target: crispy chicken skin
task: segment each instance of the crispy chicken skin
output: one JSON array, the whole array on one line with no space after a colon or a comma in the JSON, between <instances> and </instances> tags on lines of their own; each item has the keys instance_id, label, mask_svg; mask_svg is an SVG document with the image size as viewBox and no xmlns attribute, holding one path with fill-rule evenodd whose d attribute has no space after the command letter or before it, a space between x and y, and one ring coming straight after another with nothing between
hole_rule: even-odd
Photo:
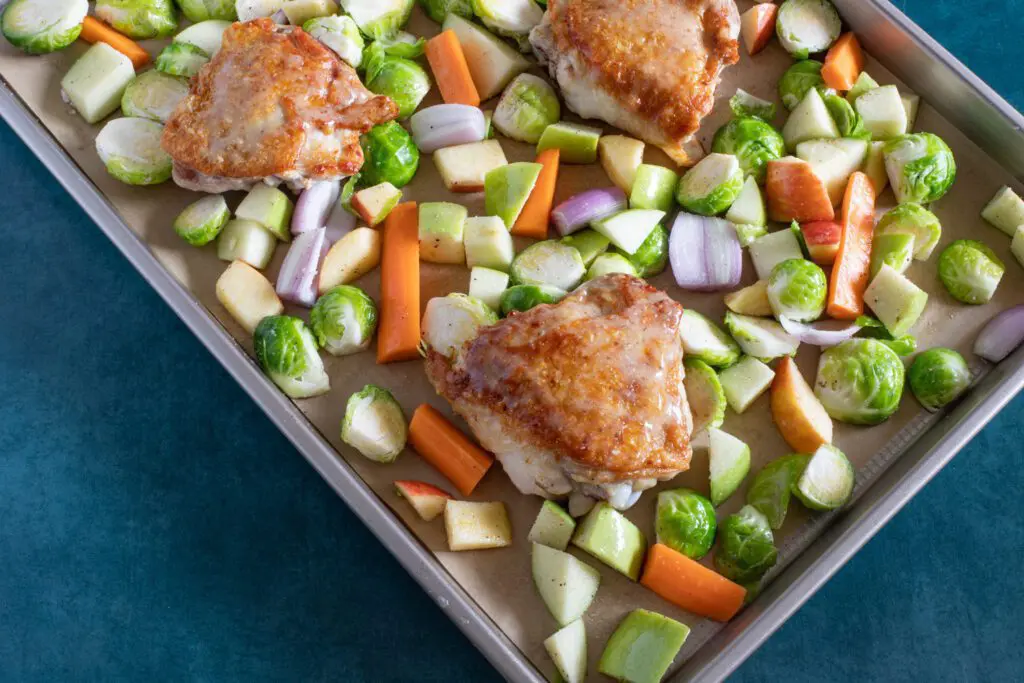
<instances>
[{"instance_id":1,"label":"crispy chicken skin","mask_svg":"<svg viewBox=\"0 0 1024 683\"><path fill-rule=\"evenodd\" d=\"M558 82L568 107L582 117L601 119L660 147L677 163L691 165L703 154L693 136L713 106L715 90L722 70L738 61L739 14L734 0L550 0L543 22L531 31L530 40L541 62L547 64L553 78Z\"/></svg>"},{"instance_id":2,"label":"crispy chicken skin","mask_svg":"<svg viewBox=\"0 0 1024 683\"><path fill-rule=\"evenodd\" d=\"M683 384L684 374L679 334L682 306L636 277L614 274L590 281L556 305L541 305L484 329L461 349L453 362L430 349L426 361L427 374L438 393L450 401L455 411L465 419L482 445L495 454L520 491L556 498L581 490L592 498L612 498L617 485L621 493L617 507L629 507L639 496L640 491L688 469L691 456L690 437L692 422Z\"/></svg>"},{"instance_id":3,"label":"crispy chicken skin","mask_svg":"<svg viewBox=\"0 0 1024 683\"><path fill-rule=\"evenodd\" d=\"M266 18L232 25L224 32L222 48L193 80L188 96L179 104L166 125L161 144L174 161L174 181L186 188L211 192L245 188L264 179L275 184L283 180L296 189L314 181L354 175L364 163L358 134L397 117L398 107L387 97L374 95L363 87L355 71L328 49L299 28L279 26Z\"/></svg>"}]
</instances>

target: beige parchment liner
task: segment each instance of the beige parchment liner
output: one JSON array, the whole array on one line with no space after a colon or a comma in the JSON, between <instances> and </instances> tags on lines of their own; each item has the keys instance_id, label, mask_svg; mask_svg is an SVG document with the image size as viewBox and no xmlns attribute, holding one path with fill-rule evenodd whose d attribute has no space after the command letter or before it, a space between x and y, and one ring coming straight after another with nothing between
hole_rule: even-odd
<instances>
[{"instance_id":1,"label":"beige parchment liner","mask_svg":"<svg viewBox=\"0 0 1024 683\"><path fill-rule=\"evenodd\" d=\"M420 479L454 490L442 477L409 449L392 465L373 464L340 442L339 427L348 395L370 382L391 388L408 415L425 401L451 416L447 403L434 394L418 361L379 366L372 351L340 359L324 354L333 389L327 396L296 402L312 424L371 487L531 661L546 675L553 670L541 642L558 628L531 585L529 550L525 538L541 500L519 494L496 465L471 498L506 502L516 538L512 548L454 554L446 550L442 520L425 523L391 489L394 479ZM978 211L1002 184L1020 187L1013 178L924 103L915 130L939 133L954 151L959 171L953 190L933 207L945 228L939 248L928 263L914 262L907 275L931 295L927 311L913 331L923 348L940 345L959 349L978 373L986 366L970 353L972 342L983 325L999 311L1022 301L1024 273L1009 251L1010 238L981 220ZM80 41L62 53L41 57L26 56L4 42L0 51L0 73L172 274L184 284L250 355L251 339L228 315L214 297L214 283L227 264L217 260L214 245L199 249L187 246L169 228L174 216L198 196L168 183L154 188L132 188L109 177L94 151L94 138L101 125L86 125L60 98L59 79L86 48ZM601 571L602 586L586 617L591 677L597 680L596 661L610 632L628 611L640 607L662 612L691 626L694 630L675 664L676 668L717 630L719 625L684 612L579 551L572 550ZM900 412L883 425L865 428L836 424L836 442L858 468L860 492L936 418L928 418L907 390ZM962 306L946 294L936 275L936 260L941 248L958 238L978 238L993 248L1008 268L993 302L979 307ZM753 60L743 53L740 64L726 71L715 111L702 128L700 138L708 149L713 132L729 117L727 101L738 87L776 102L775 83L791 60L775 42ZM729 412L724 428L753 446L753 471L790 450L773 426L766 395L742 416ZM483 214L482 196L447 193L430 158L424 155L417 178L404 191L405 200L461 202L475 215ZM795 503L776 538L782 549L780 565L793 558L828 521L808 513ZM422 306L430 297L467 289L469 272L465 267L422 264ZM585 188L612 185L599 165L562 167L556 197L557 202ZM668 271L653 281L682 303L720 320L725 311L721 294L698 295L679 290ZM684 486L707 492L707 451L697 449L691 470L660 488ZM628 514L652 540L655 490L646 494ZM533 160L532 147L500 138L509 161ZM798 355L801 371L812 382L819 352L805 344ZM439 29L417 9L409 29L418 35L431 36ZM378 270L356 283L376 299L379 291ZM745 486L719 509L720 518L738 509L744 498ZM895 82L891 74L872 61L867 70L882 83ZM663 153L648 146L646 162L671 165ZM266 274L273 282L286 249L281 246ZM756 280L749 258L744 268L744 285ZM894 204L890 191L882 196L882 207ZM228 203L235 207L242 195L233 192ZM155 56L161 43L145 43ZM436 88L425 104L438 102ZM306 317L302 308L288 311Z\"/></svg>"}]
</instances>

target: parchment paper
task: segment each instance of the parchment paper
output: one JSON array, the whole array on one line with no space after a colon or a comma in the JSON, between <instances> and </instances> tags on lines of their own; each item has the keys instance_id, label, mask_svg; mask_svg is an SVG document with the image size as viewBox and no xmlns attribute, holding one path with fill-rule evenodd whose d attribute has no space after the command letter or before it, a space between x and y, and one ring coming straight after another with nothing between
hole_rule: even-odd
<instances>
[{"instance_id":1,"label":"parchment paper","mask_svg":"<svg viewBox=\"0 0 1024 683\"><path fill-rule=\"evenodd\" d=\"M554 671L541 642L558 628L531 585L529 552L525 538L541 501L516 492L498 465L490 471L471 499L504 501L510 511L516 543L508 549L458 553L446 551L442 519L426 524L391 489L395 479L420 479L454 491L441 475L408 449L393 465L373 464L340 442L339 427L348 395L370 382L391 388L408 415L424 401L452 416L448 404L433 393L418 361L378 366L372 351L339 359L323 354L333 388L327 396L296 402L312 424L421 541L534 664L547 675ZM978 211L1003 183L1020 188L1013 178L924 103L914 130L939 133L953 149L959 170L953 190L933 207L945 227L942 239L930 262L914 262L907 275L931 295L926 313L913 331L923 348L942 344L961 351L978 373L985 365L969 352L977 332L995 313L1022 300L1024 273L1009 251L1010 238L981 220ZM94 150L94 138L101 125L86 125L59 97L59 79L87 46L79 42L61 53L40 57L26 56L0 40L0 73L171 272L251 355L251 339L216 301L213 284L227 265L217 259L214 245L199 249L189 247L170 230L173 217L198 196L168 183L154 188L132 188L109 177ZM625 614L638 607L660 611L694 628L675 666L695 652L720 626L678 609L576 549L572 551L601 571L602 587L585 617L593 678L597 679L596 662L610 633ZM865 429L836 423L836 443L858 467L858 494L935 419L923 412L908 390L899 413L883 425ZM993 302L975 307L958 304L946 294L936 275L937 256L945 245L958 238L977 238L993 248L1008 268ZM706 149L716 128L729 118L727 100L739 86L760 97L778 101L774 84L791 61L775 42L753 60L741 49L741 63L727 71L719 90L716 108L699 135ZM741 416L729 412L724 428L753 446L752 472L790 450L773 425L766 395ZM475 215L483 214L483 196L447 193L429 156L424 155L416 180L404 189L405 200L461 202ZM776 539L782 549L780 566L795 556L828 521L794 503ZM468 268L425 264L422 268L422 306L432 297L468 288ZM599 165L562 167L556 197L557 202L585 188L612 185ZM721 294L698 295L678 290L668 271L653 281L682 303L720 321L725 311ZM696 450L691 470L659 488L683 486L708 491L707 451ZM653 542L654 490L647 493L628 514ZM813 382L819 351L804 344L797 359L804 376ZM509 161L533 160L534 148L499 138ZM409 30L425 37L437 32L437 26L417 10ZM379 293L378 270L356 282L376 299ZM742 506L745 486L720 508L720 519ZM644 161L671 166L665 154L649 146ZM881 83L895 82L886 70L872 62L867 69ZM281 246L266 273L273 282L287 247ZM748 259L744 273L744 285L757 280ZM889 191L880 201L883 207L895 204ZM228 204L235 207L243 194L232 193ZM146 43L154 57L162 44L151 42ZM289 313L305 316L305 310L289 306ZM425 105L439 101L435 88Z\"/></svg>"}]
</instances>

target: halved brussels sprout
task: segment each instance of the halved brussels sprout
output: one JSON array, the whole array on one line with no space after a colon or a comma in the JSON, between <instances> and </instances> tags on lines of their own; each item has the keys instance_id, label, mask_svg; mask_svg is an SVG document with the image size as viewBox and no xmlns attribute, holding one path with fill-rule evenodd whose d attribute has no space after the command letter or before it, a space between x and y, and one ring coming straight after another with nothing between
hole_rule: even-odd
<instances>
[{"instance_id":1,"label":"halved brussels sprout","mask_svg":"<svg viewBox=\"0 0 1024 683\"><path fill-rule=\"evenodd\" d=\"M392 38L383 38L375 41L380 47L386 55L410 59L417 59L425 54L426 39L421 37L417 37L405 31L400 31Z\"/></svg>"},{"instance_id":2,"label":"halved brussels sprout","mask_svg":"<svg viewBox=\"0 0 1024 683\"><path fill-rule=\"evenodd\" d=\"M211 242L219 235L230 218L231 213L225 200L222 195L207 195L187 206L178 216L173 223L173 228L180 237L192 246L203 246Z\"/></svg>"},{"instance_id":3,"label":"halved brussels sprout","mask_svg":"<svg viewBox=\"0 0 1024 683\"><path fill-rule=\"evenodd\" d=\"M776 105L773 103L755 96L743 90L738 88L735 94L729 101L730 109L735 117L757 117L769 123L775 116L776 112Z\"/></svg>"},{"instance_id":4,"label":"halved brussels sprout","mask_svg":"<svg viewBox=\"0 0 1024 683\"><path fill-rule=\"evenodd\" d=\"M955 350L941 347L930 349L918 355L908 370L908 379L912 392L923 407L930 411L937 411L958 398L969 387L971 380L971 374L964 357Z\"/></svg>"},{"instance_id":5,"label":"halved brussels sprout","mask_svg":"<svg viewBox=\"0 0 1024 683\"><path fill-rule=\"evenodd\" d=\"M414 4L414 0L340 0L340 4L346 13L351 16L365 36L375 40L393 38L405 25L409 20Z\"/></svg>"},{"instance_id":6,"label":"halved brussels sprout","mask_svg":"<svg viewBox=\"0 0 1024 683\"><path fill-rule=\"evenodd\" d=\"M97 0L94 10L96 17L104 21L123 34L136 39L149 39L170 36L177 30L177 11L172 0Z\"/></svg>"},{"instance_id":7,"label":"halved brussels sprout","mask_svg":"<svg viewBox=\"0 0 1024 683\"><path fill-rule=\"evenodd\" d=\"M746 505L735 514L729 516L721 524L718 531L719 545L714 557L714 565L726 578L742 584L758 581L777 561L777 550L774 544L774 538L767 519L763 514L751 505Z\"/></svg>"},{"instance_id":8,"label":"halved brussels sprout","mask_svg":"<svg viewBox=\"0 0 1024 683\"><path fill-rule=\"evenodd\" d=\"M411 60L387 55L379 42L375 42L364 52L365 64L365 82L367 89L374 93L388 96L398 105L400 118L406 118L414 112L431 88L431 81L426 71L417 63Z\"/></svg>"},{"instance_id":9,"label":"halved brussels sprout","mask_svg":"<svg viewBox=\"0 0 1024 683\"><path fill-rule=\"evenodd\" d=\"M473 15L473 10L470 0L419 0L419 3L429 17L438 23L443 23L449 13L472 19Z\"/></svg>"},{"instance_id":10,"label":"halved brussels sprout","mask_svg":"<svg viewBox=\"0 0 1024 683\"><path fill-rule=\"evenodd\" d=\"M528 36L531 29L541 23L544 12L533 0L471 0L474 13L483 23L486 27L500 35L514 39L519 44L520 50L527 53L530 49Z\"/></svg>"},{"instance_id":11,"label":"halved brussels sprout","mask_svg":"<svg viewBox=\"0 0 1024 683\"><path fill-rule=\"evenodd\" d=\"M520 74L505 88L494 112L492 120L494 127L506 137L531 144L536 144L547 126L559 121L561 113L559 100L553 88L543 79L531 74Z\"/></svg>"},{"instance_id":12,"label":"halved brussels sprout","mask_svg":"<svg viewBox=\"0 0 1024 683\"><path fill-rule=\"evenodd\" d=\"M548 285L515 285L507 289L502 293L500 301L501 313L506 316L513 312L524 312L538 305L557 303L566 296L566 292L556 287Z\"/></svg>"},{"instance_id":13,"label":"halved brussels sprout","mask_svg":"<svg viewBox=\"0 0 1024 683\"><path fill-rule=\"evenodd\" d=\"M815 384L815 393L831 417L842 422L867 425L879 424L889 418L898 409L904 386L905 373L903 364L898 355L887 345L876 339L854 338L824 351L820 359Z\"/></svg>"},{"instance_id":14,"label":"halved brussels sprout","mask_svg":"<svg viewBox=\"0 0 1024 683\"><path fill-rule=\"evenodd\" d=\"M329 378L325 371L313 334L302 320L293 316L279 315L265 317L255 329L253 342L257 361L263 370L286 395L293 398L303 398L317 396L329 391Z\"/></svg>"},{"instance_id":15,"label":"halved brussels sprout","mask_svg":"<svg viewBox=\"0 0 1024 683\"><path fill-rule=\"evenodd\" d=\"M713 152L735 155L745 175L752 176L760 183L764 181L767 161L778 159L785 155L785 145L782 135L769 124L760 118L748 117L739 117L731 120L716 132L712 144Z\"/></svg>"},{"instance_id":16,"label":"halved brussels sprout","mask_svg":"<svg viewBox=\"0 0 1024 683\"><path fill-rule=\"evenodd\" d=\"M169 75L189 78L198 74L202 67L209 61L209 57L203 50L196 46L188 43L178 43L172 42L163 49L154 61L154 69Z\"/></svg>"},{"instance_id":17,"label":"halved brussels sprout","mask_svg":"<svg viewBox=\"0 0 1024 683\"><path fill-rule=\"evenodd\" d=\"M784 316L799 322L808 322L818 319L824 310L828 291L828 282L824 272L819 266L805 259L790 259L780 263L774 267L768 281L767 295L774 314L778 317Z\"/></svg>"},{"instance_id":18,"label":"halved brussels sprout","mask_svg":"<svg viewBox=\"0 0 1024 683\"><path fill-rule=\"evenodd\" d=\"M358 68L362 62L365 43L357 25L351 17L339 15L309 19L303 26L303 30L321 42L335 53L344 61L354 68Z\"/></svg>"},{"instance_id":19,"label":"halved brussels sprout","mask_svg":"<svg viewBox=\"0 0 1024 683\"><path fill-rule=\"evenodd\" d=\"M581 256L578 250L559 241L548 240L533 244L518 254L511 264L510 274L514 284L548 285L567 291L576 287L582 280L586 272Z\"/></svg>"},{"instance_id":20,"label":"halved brussels sprout","mask_svg":"<svg viewBox=\"0 0 1024 683\"><path fill-rule=\"evenodd\" d=\"M918 204L908 203L899 205L882 216L875 229L875 236L892 233L908 234L914 236L914 259L927 261L941 237L942 231L940 221L932 212Z\"/></svg>"},{"instance_id":21,"label":"halved brussels sprout","mask_svg":"<svg viewBox=\"0 0 1024 683\"><path fill-rule=\"evenodd\" d=\"M823 95L831 94L830 90L825 86L821 71L823 67L823 63L813 60L806 59L796 62L788 68L778 82L778 94L785 107L789 110L795 109L803 100L810 89L817 88L821 91Z\"/></svg>"},{"instance_id":22,"label":"halved brussels sprout","mask_svg":"<svg viewBox=\"0 0 1024 683\"><path fill-rule=\"evenodd\" d=\"M429 301L424 312L422 322L424 345L449 358L453 357L466 343L476 337L480 328L496 323L498 319L494 311L482 301L461 293L453 293L443 297L435 297Z\"/></svg>"},{"instance_id":23,"label":"halved brussels sprout","mask_svg":"<svg viewBox=\"0 0 1024 683\"><path fill-rule=\"evenodd\" d=\"M188 20L195 23L208 20L237 21L237 15L234 0L177 0L177 4Z\"/></svg>"},{"instance_id":24,"label":"halved brussels sprout","mask_svg":"<svg viewBox=\"0 0 1024 683\"><path fill-rule=\"evenodd\" d=\"M403 187L410 182L418 169L420 154L410 134L397 122L393 121L374 127L362 137L362 145L364 156L364 163L359 175L359 183L365 186L374 186L384 182L389 182L397 188Z\"/></svg>"},{"instance_id":25,"label":"halved brussels sprout","mask_svg":"<svg viewBox=\"0 0 1024 683\"><path fill-rule=\"evenodd\" d=\"M798 59L806 58L810 54L825 51L838 38L841 31L841 20L837 11L829 0L785 0L779 8L776 23L776 32L780 43L785 50Z\"/></svg>"},{"instance_id":26,"label":"halved brussels sprout","mask_svg":"<svg viewBox=\"0 0 1024 683\"><path fill-rule=\"evenodd\" d=\"M932 133L917 133L898 137L886 143L884 150L886 170L898 202L924 204L936 201L946 194L955 180L956 166L952 151L942 139Z\"/></svg>"},{"instance_id":27,"label":"halved brussels sprout","mask_svg":"<svg viewBox=\"0 0 1024 683\"><path fill-rule=\"evenodd\" d=\"M712 153L701 160L682 177L676 191L676 199L685 211L706 216L715 216L727 210L738 196L743 187L744 175L739 159L732 154ZM759 119L748 119L764 125Z\"/></svg>"},{"instance_id":28,"label":"halved brussels sprout","mask_svg":"<svg viewBox=\"0 0 1024 683\"><path fill-rule=\"evenodd\" d=\"M870 140L872 134L865 129L862 117L855 111L853 106L844 98L836 94L828 94L823 97L825 105L835 124L842 138L850 138Z\"/></svg>"},{"instance_id":29,"label":"halved brussels sprout","mask_svg":"<svg viewBox=\"0 0 1024 683\"><path fill-rule=\"evenodd\" d=\"M591 265L587 270L584 279L585 282L610 274L627 274L635 277L638 276L636 268L623 254L617 253L605 253L596 257Z\"/></svg>"},{"instance_id":30,"label":"halved brussels sprout","mask_svg":"<svg viewBox=\"0 0 1024 683\"><path fill-rule=\"evenodd\" d=\"M188 94L189 88L188 82L184 79L154 70L150 70L138 75L127 87L121 99L121 108L123 116L146 118L163 123L168 119L176 106Z\"/></svg>"},{"instance_id":31,"label":"halved brussels sprout","mask_svg":"<svg viewBox=\"0 0 1024 683\"><path fill-rule=\"evenodd\" d=\"M658 275L664 271L668 262L668 249L669 233L662 223L658 223L637 250L631 255L620 251L633 265L638 275L643 278L649 278Z\"/></svg>"},{"instance_id":32,"label":"halved brussels sprout","mask_svg":"<svg viewBox=\"0 0 1024 683\"><path fill-rule=\"evenodd\" d=\"M389 390L369 384L348 399L341 429L341 437L344 442L372 461L385 464L393 462L405 447L408 436L408 426L400 406Z\"/></svg>"},{"instance_id":33,"label":"halved brussels sprout","mask_svg":"<svg viewBox=\"0 0 1024 683\"><path fill-rule=\"evenodd\" d=\"M707 554L713 544L717 527L714 507L708 499L690 489L663 490L657 497L656 520L656 530L657 542L665 545L695 560Z\"/></svg>"},{"instance_id":34,"label":"halved brussels sprout","mask_svg":"<svg viewBox=\"0 0 1024 683\"><path fill-rule=\"evenodd\" d=\"M77 39L81 31L83 22L89 8L86 0L12 0L3 11L0 20L0 30L11 44L30 54L42 54L59 50L69 45Z\"/></svg>"},{"instance_id":35,"label":"halved brussels sprout","mask_svg":"<svg viewBox=\"0 0 1024 683\"><path fill-rule=\"evenodd\" d=\"M785 519L792 490L811 457L804 454L791 454L776 459L766 464L756 475L747 491L746 502L760 511L767 519L772 529L780 529Z\"/></svg>"},{"instance_id":36,"label":"halved brussels sprout","mask_svg":"<svg viewBox=\"0 0 1024 683\"><path fill-rule=\"evenodd\" d=\"M320 345L331 355L340 356L356 353L369 347L377 325L377 308L373 300L359 288L347 285L340 285L329 290L318 299L310 312L310 326Z\"/></svg>"},{"instance_id":37,"label":"halved brussels sprout","mask_svg":"<svg viewBox=\"0 0 1024 683\"><path fill-rule=\"evenodd\" d=\"M1005 271L1005 266L993 251L981 242L973 240L957 240L944 249L939 258L938 265L939 276L950 295L959 301L969 304L984 304L991 300Z\"/></svg>"},{"instance_id":38,"label":"halved brussels sprout","mask_svg":"<svg viewBox=\"0 0 1024 683\"><path fill-rule=\"evenodd\" d=\"M133 185L150 185L162 183L171 177L173 163L171 158L162 148L160 143L163 132L163 125L148 119L128 117L113 120L106 124L97 136L95 141L97 152L110 174L122 182Z\"/></svg>"}]
</instances>

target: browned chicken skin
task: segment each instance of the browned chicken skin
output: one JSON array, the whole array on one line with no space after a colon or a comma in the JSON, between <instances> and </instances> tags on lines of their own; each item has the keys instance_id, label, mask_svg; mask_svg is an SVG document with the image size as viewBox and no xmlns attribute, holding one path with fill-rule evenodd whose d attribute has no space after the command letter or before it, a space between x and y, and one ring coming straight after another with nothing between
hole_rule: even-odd
<instances>
[{"instance_id":1,"label":"browned chicken skin","mask_svg":"<svg viewBox=\"0 0 1024 683\"><path fill-rule=\"evenodd\" d=\"M387 97L374 95L362 85L355 71L327 48L299 28L279 26L266 18L232 25L225 32L221 49L193 80L190 91L167 122L161 145L174 160L174 180L185 188L211 192L246 188L261 180L284 181L295 189L315 180L326 180L352 175L362 168L363 158L358 135L397 117L398 107Z\"/></svg>"},{"instance_id":2,"label":"browned chicken skin","mask_svg":"<svg viewBox=\"0 0 1024 683\"><path fill-rule=\"evenodd\" d=\"M522 491L555 498L579 491L592 498L609 498L616 507L629 507L641 491L688 468L691 456L690 437L692 422L683 384L684 372L679 334L682 306L636 277L614 274L591 281L555 305L541 305L485 328L451 360L429 350L425 367L430 381L470 426L480 443L497 456L513 481Z\"/></svg>"}]
</instances>

